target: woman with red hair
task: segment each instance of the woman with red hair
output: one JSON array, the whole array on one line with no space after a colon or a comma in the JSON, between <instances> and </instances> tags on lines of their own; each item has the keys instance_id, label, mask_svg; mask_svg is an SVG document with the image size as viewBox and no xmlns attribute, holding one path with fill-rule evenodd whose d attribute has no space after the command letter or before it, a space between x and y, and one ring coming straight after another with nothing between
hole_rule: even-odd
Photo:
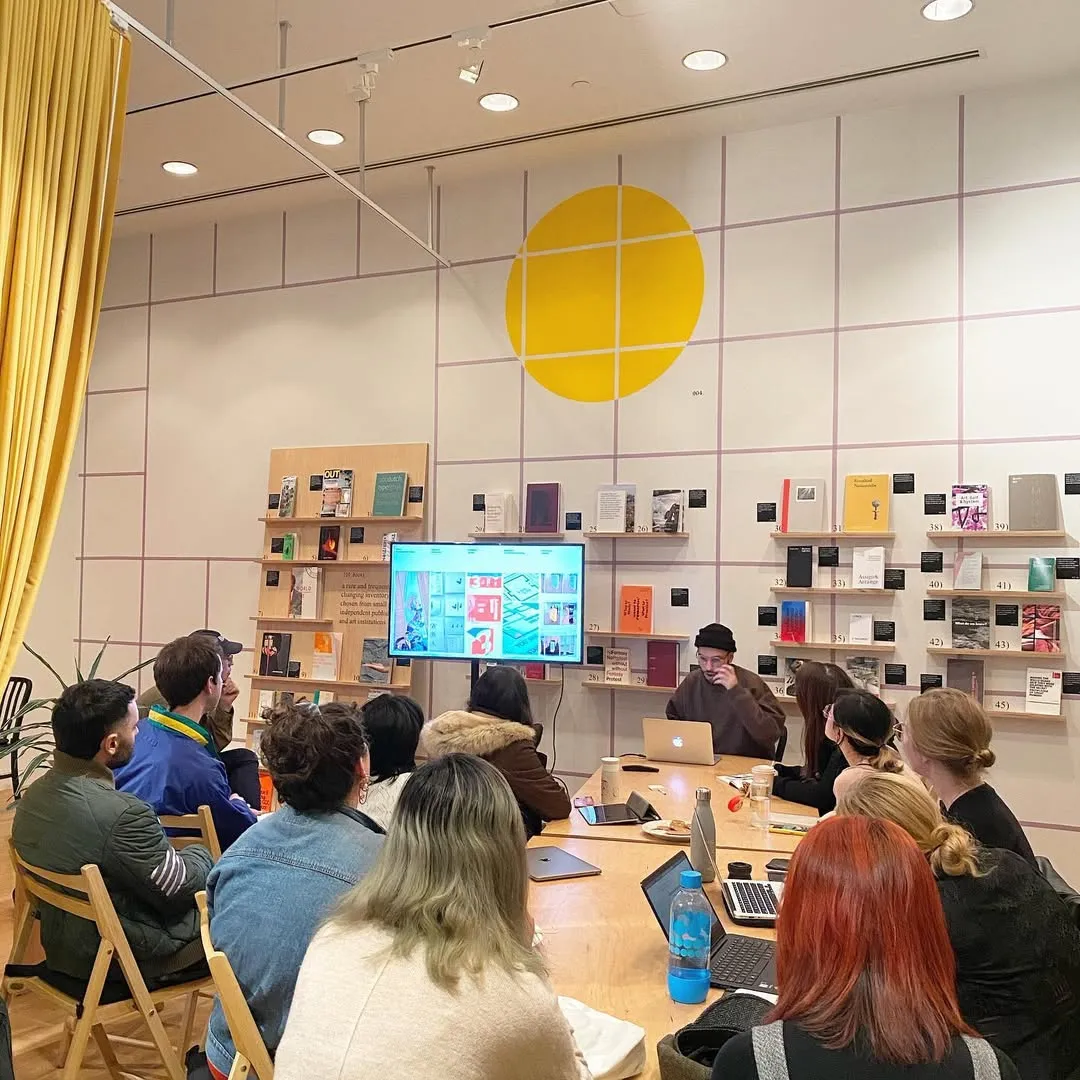
<instances>
[{"instance_id":1,"label":"woman with red hair","mask_svg":"<svg viewBox=\"0 0 1080 1080\"><path fill-rule=\"evenodd\" d=\"M793 858L777 924L777 978L780 997L767 1025L736 1036L723 1046L715 1061L712 1080L837 1080L1019 1080L1011 1061L977 1037L961 1018L956 998L954 959L934 878L924 857L908 833L890 821L854 817L825 820L802 841Z\"/></svg>"}]
</instances>

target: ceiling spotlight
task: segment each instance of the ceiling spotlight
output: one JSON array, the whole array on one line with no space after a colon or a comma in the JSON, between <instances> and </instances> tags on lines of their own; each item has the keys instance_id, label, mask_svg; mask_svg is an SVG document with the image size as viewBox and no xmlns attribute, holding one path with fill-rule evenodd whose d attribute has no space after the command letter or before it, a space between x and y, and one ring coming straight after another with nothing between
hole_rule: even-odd
<instances>
[{"instance_id":1,"label":"ceiling spotlight","mask_svg":"<svg viewBox=\"0 0 1080 1080\"><path fill-rule=\"evenodd\" d=\"M481 51L486 43L491 37L491 29L487 25L457 32L453 39L459 48L467 50L467 56L465 61L459 69L459 79L470 85L476 85L480 78L484 62L481 55Z\"/></svg>"},{"instance_id":2,"label":"ceiling spotlight","mask_svg":"<svg viewBox=\"0 0 1080 1080\"><path fill-rule=\"evenodd\" d=\"M193 164L188 162L175 160L162 163L161 168L166 172L175 176L185 177L194 175L198 172L198 168Z\"/></svg>"},{"instance_id":3,"label":"ceiling spotlight","mask_svg":"<svg viewBox=\"0 0 1080 1080\"><path fill-rule=\"evenodd\" d=\"M479 81L483 66L483 61L480 60L476 62L459 68L459 79L467 84L474 85Z\"/></svg>"},{"instance_id":4,"label":"ceiling spotlight","mask_svg":"<svg viewBox=\"0 0 1080 1080\"><path fill-rule=\"evenodd\" d=\"M331 129L315 129L308 132L307 137L310 142L325 146L335 146L340 145L345 141L345 137L340 133Z\"/></svg>"},{"instance_id":5,"label":"ceiling spotlight","mask_svg":"<svg viewBox=\"0 0 1080 1080\"><path fill-rule=\"evenodd\" d=\"M691 70L700 71L708 71L715 70L723 66L727 61L726 55L716 50L699 50L690 53L683 57L682 62L683 66Z\"/></svg>"},{"instance_id":6,"label":"ceiling spotlight","mask_svg":"<svg viewBox=\"0 0 1080 1080\"><path fill-rule=\"evenodd\" d=\"M516 109L519 104L518 98L506 93L489 93L480 97L479 103L482 108L494 112L507 112Z\"/></svg>"},{"instance_id":7,"label":"ceiling spotlight","mask_svg":"<svg viewBox=\"0 0 1080 1080\"><path fill-rule=\"evenodd\" d=\"M974 6L974 0L929 0L922 8L922 16L931 21L936 21L940 22L956 20L970 13Z\"/></svg>"}]
</instances>

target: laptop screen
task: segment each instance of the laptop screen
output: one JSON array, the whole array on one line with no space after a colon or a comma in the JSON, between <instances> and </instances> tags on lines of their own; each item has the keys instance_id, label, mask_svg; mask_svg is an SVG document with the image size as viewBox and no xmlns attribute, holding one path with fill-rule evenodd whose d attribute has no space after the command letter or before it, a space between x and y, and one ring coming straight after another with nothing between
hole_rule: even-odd
<instances>
[{"instance_id":1,"label":"laptop screen","mask_svg":"<svg viewBox=\"0 0 1080 1080\"><path fill-rule=\"evenodd\" d=\"M681 872L692 868L686 853L681 851L655 870L641 882L643 892L666 937L669 932L670 908L675 894L681 886L680 881ZM726 936L726 932L706 895L706 899L712 915L711 938L711 947L714 952Z\"/></svg>"}]
</instances>

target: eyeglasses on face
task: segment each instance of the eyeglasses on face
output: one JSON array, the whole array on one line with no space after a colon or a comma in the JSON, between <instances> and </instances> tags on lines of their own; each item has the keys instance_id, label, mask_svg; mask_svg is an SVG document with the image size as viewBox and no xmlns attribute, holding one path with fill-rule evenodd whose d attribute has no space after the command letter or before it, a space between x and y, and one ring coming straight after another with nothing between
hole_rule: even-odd
<instances>
[{"instance_id":1,"label":"eyeglasses on face","mask_svg":"<svg viewBox=\"0 0 1080 1080\"><path fill-rule=\"evenodd\" d=\"M721 656L703 656L698 652L696 658L699 666L703 668L712 669L722 667L730 663L731 659L730 654L725 654Z\"/></svg>"}]
</instances>

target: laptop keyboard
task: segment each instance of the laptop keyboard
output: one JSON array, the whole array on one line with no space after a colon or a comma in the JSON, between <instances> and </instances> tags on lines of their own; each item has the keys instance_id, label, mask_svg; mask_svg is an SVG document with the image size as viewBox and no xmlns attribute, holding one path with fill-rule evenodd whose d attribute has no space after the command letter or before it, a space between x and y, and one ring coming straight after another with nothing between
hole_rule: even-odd
<instances>
[{"instance_id":1,"label":"laptop keyboard","mask_svg":"<svg viewBox=\"0 0 1080 1080\"><path fill-rule=\"evenodd\" d=\"M771 960L773 950L771 942L742 937L728 937L714 959L711 969L721 982L755 986L759 981L758 977Z\"/></svg>"},{"instance_id":2,"label":"laptop keyboard","mask_svg":"<svg viewBox=\"0 0 1080 1080\"><path fill-rule=\"evenodd\" d=\"M742 911L765 918L775 918L777 913L774 891L768 884L743 880L729 880L728 886Z\"/></svg>"}]
</instances>

